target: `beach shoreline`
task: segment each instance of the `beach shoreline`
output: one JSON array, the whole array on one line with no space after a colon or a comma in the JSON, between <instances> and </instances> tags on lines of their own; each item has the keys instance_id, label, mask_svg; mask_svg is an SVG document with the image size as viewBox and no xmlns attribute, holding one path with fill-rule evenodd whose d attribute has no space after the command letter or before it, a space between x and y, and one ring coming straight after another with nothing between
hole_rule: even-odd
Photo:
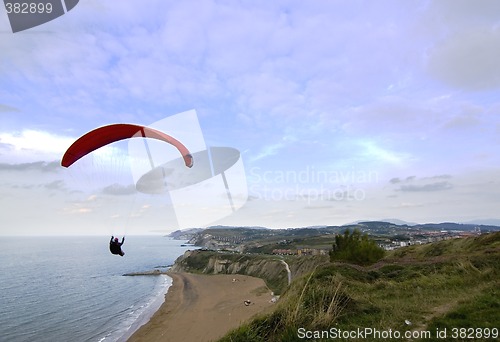
<instances>
[{"instance_id":1,"label":"beach shoreline","mask_svg":"<svg viewBox=\"0 0 500 342\"><path fill-rule=\"evenodd\" d=\"M141 327L149 322L152 317L159 309L165 302L165 299L168 292L172 285L173 279L167 274L161 272L161 277L164 278L164 286L160 293L154 297L147 307L133 322L128 328L115 342L125 342Z\"/></svg>"},{"instance_id":2,"label":"beach shoreline","mask_svg":"<svg viewBox=\"0 0 500 342\"><path fill-rule=\"evenodd\" d=\"M171 273L167 274L174 279L165 296L165 301L153 315L148 322L137 329L127 340L131 342L166 341L214 341L222 337L229 331L239 326L253 316L271 309L274 304L271 302L272 294L262 279L243 275L206 275L186 273Z\"/></svg>"}]
</instances>

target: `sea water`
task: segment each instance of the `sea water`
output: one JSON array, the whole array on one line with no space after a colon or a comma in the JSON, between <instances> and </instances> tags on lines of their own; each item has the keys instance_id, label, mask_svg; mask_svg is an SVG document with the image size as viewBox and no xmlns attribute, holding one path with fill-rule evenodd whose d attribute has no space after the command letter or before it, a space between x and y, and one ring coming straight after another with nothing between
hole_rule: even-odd
<instances>
[{"instance_id":1,"label":"sea water","mask_svg":"<svg viewBox=\"0 0 500 342\"><path fill-rule=\"evenodd\" d=\"M122 257L110 254L108 247L110 237L93 237L0 237L0 341L93 341L102 342L126 340L134 330L147 321L163 301L163 297L171 283L171 278L164 275L152 276L123 276L123 274L134 272L149 271L157 269L163 270L190 247L179 246L184 242L158 236L128 236L123 247L126 256Z\"/></svg>"}]
</instances>

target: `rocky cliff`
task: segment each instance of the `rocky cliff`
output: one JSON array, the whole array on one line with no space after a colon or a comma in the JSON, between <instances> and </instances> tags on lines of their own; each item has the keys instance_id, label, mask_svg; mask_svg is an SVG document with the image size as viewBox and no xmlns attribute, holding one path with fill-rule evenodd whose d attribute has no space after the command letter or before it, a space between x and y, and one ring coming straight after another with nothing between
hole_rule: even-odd
<instances>
[{"instance_id":1,"label":"rocky cliff","mask_svg":"<svg viewBox=\"0 0 500 342\"><path fill-rule=\"evenodd\" d=\"M174 272L187 272L209 274L240 274L258 277L264 279L269 288L277 294L281 293L286 287L288 283L288 274L286 268L281 260L275 257L256 255L221 253L210 251L194 250L196 251L186 251L183 256L179 257L170 270Z\"/></svg>"}]
</instances>

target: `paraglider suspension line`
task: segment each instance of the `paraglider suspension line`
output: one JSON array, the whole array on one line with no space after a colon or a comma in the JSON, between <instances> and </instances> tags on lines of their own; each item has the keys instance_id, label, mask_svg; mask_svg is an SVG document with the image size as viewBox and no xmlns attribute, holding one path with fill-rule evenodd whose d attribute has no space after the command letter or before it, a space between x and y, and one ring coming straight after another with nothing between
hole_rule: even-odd
<instances>
[{"instance_id":1,"label":"paraglider suspension line","mask_svg":"<svg viewBox=\"0 0 500 342\"><path fill-rule=\"evenodd\" d=\"M154 169L154 163L152 157L151 152L150 150L147 142L146 139L144 139L144 140L145 147L147 152L151 167L151 169ZM144 138L146 138L145 132L144 129L141 129L141 133L143 137Z\"/></svg>"},{"instance_id":2,"label":"paraglider suspension line","mask_svg":"<svg viewBox=\"0 0 500 342\"><path fill-rule=\"evenodd\" d=\"M224 172L221 173L221 174L227 194L229 202L230 202L231 208L234 213L235 210L234 205L231 194L227 181L226 177Z\"/></svg>"}]
</instances>

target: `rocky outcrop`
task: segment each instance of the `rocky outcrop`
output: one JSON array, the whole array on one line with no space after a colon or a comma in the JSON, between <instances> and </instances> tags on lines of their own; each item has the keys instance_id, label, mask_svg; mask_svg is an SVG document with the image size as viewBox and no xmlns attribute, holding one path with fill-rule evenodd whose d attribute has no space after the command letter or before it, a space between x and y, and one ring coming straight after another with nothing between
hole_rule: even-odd
<instances>
[{"instance_id":1,"label":"rocky outcrop","mask_svg":"<svg viewBox=\"0 0 500 342\"><path fill-rule=\"evenodd\" d=\"M204 229L200 228L191 228L193 229L177 230L175 231L166 236L176 240L185 240L187 241L192 239L198 236L198 234Z\"/></svg>"},{"instance_id":2,"label":"rocky outcrop","mask_svg":"<svg viewBox=\"0 0 500 342\"><path fill-rule=\"evenodd\" d=\"M189 258L189 256L196 252L197 251L188 250L186 251L185 251L183 255L177 258L173 265L171 266L170 271L173 272L184 272L188 271L185 266L183 261Z\"/></svg>"}]
</instances>

